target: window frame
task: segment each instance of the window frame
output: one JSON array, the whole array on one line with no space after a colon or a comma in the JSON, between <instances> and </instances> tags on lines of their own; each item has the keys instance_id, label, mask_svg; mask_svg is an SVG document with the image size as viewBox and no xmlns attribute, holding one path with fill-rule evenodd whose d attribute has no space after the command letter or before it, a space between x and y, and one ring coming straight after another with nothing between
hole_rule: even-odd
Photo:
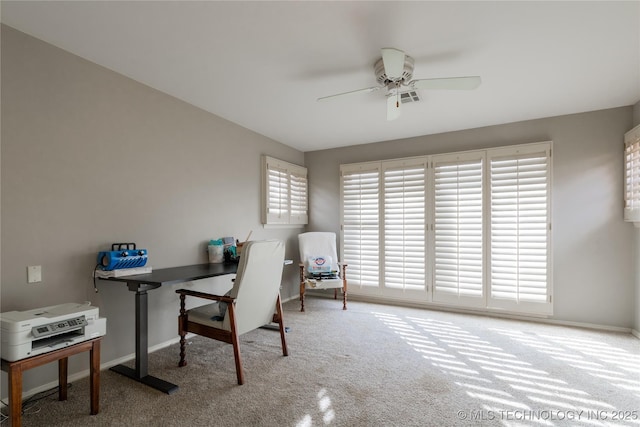
<instances>
[{"instance_id":1,"label":"window frame","mask_svg":"<svg viewBox=\"0 0 640 427\"><path fill-rule=\"evenodd\" d=\"M381 192L380 199L382 217L379 221L383 238L380 242L382 256L381 269L381 275L384 279L384 285L385 293L393 293L393 290L401 290L404 296L420 296L424 298L429 290L430 265L427 261L429 249L427 227L429 220L429 213L427 207L429 175L428 159L423 156L381 162L380 177L380 186ZM405 188L405 171L417 171L423 168L422 183L423 187L421 191L414 191L414 198L421 197L423 202L422 208L423 240L421 248L423 252L421 263L414 254L412 265L402 265L402 272L398 271L394 273L387 271L398 267L392 260L397 257L388 246L394 242L388 231L394 227L396 236L400 231L405 237L412 221L403 214L401 219L394 213L395 221L401 220L402 224L397 223L392 225L387 210L392 207L388 200L393 186L391 178L387 179L387 172L392 171L398 173L402 172L403 180L402 187ZM393 280L400 276L407 277L411 280L412 275L414 284L392 285L387 283L387 279ZM422 268L424 284L420 287L417 271ZM416 179L420 172L413 172L413 185L420 185L420 178ZM421 247L416 247L418 253ZM406 201L403 195L403 203Z\"/></svg>"},{"instance_id":2,"label":"window frame","mask_svg":"<svg viewBox=\"0 0 640 427\"><path fill-rule=\"evenodd\" d=\"M344 205L344 172L376 169L379 175L377 224L379 232L377 237L378 245L377 274L379 283L375 286L360 285L358 277L350 276L350 290L355 294L386 300L400 300L410 303L442 305L458 308L539 316L553 315L553 266L551 224L552 214L552 141L534 143L466 151L360 163L344 164L340 165L340 223L341 231L340 240L341 252L345 254L345 238ZM491 298L491 208L490 159L496 156L517 156L528 152L546 153L546 221L546 276L545 289L548 299L534 302L526 301L497 301ZM436 229L436 183L435 168L439 163L459 161L463 163L474 159L481 161L481 234L482 295L448 295L438 294L435 289L436 277ZM402 289L391 289L385 285L385 202L384 173L389 167L403 163L412 164L423 162L427 165L425 185L425 270L426 292ZM368 268L374 266L374 262L369 262Z\"/></svg>"},{"instance_id":3,"label":"window frame","mask_svg":"<svg viewBox=\"0 0 640 427\"><path fill-rule=\"evenodd\" d=\"M379 281L382 273L379 269L375 274L371 274L358 268L359 264L353 262L351 256L354 248L345 246L345 233L358 233L360 237L360 241L353 246L363 246L363 240L366 240L363 230L368 230L372 234L377 234L378 243L380 239L380 229L381 225L379 219L380 215L381 169L380 162L371 162L350 165L340 165L340 172L340 252L344 263L350 266L347 273L351 284L350 291L358 287L363 293L371 292L371 290L379 288L379 284L372 283L372 281ZM378 222L365 225L361 222L345 219L345 181L347 176L356 175L366 175L377 175L377 206L372 209L377 211ZM371 248L370 252L366 254L360 254L360 257L365 259L362 264L366 269L375 265L369 262L376 250ZM378 261L382 256L382 249L378 245L376 257ZM372 214L371 210L367 210L366 214ZM374 191L371 186L369 192Z\"/></svg>"},{"instance_id":4,"label":"window frame","mask_svg":"<svg viewBox=\"0 0 640 427\"><path fill-rule=\"evenodd\" d=\"M307 171L305 167L264 155L262 159L262 209L261 216L262 224L266 226L272 225L287 226L303 226L308 224L308 184ZM283 181L282 185L278 186L277 191L280 196L276 201L271 195L276 193L273 189L272 171L278 171ZM272 204L281 206L277 212L272 212Z\"/></svg>"},{"instance_id":5,"label":"window frame","mask_svg":"<svg viewBox=\"0 0 640 427\"><path fill-rule=\"evenodd\" d=\"M628 222L633 222L636 227L640 227L640 124L626 133L624 139L624 220Z\"/></svg>"},{"instance_id":6,"label":"window frame","mask_svg":"<svg viewBox=\"0 0 640 427\"><path fill-rule=\"evenodd\" d=\"M433 275L433 301L467 307L486 307L485 279L486 267L486 207L486 150L479 151L434 155L431 160L432 180L432 187L433 195L431 199L431 209L433 213L432 220L433 228L431 249L433 249L433 255L430 260L432 265ZM480 166L481 198L480 202L481 240L480 244L481 270L480 274L481 284L481 296L476 296L466 295L458 289L457 294L448 293L443 290L438 289L437 282L438 267L437 266L437 250L438 216L436 210L438 206L436 182L436 169L439 164L452 166L472 163L473 162L480 162Z\"/></svg>"},{"instance_id":7,"label":"window frame","mask_svg":"<svg viewBox=\"0 0 640 427\"><path fill-rule=\"evenodd\" d=\"M487 180L489 180L487 190L487 197L491 198L491 163L493 159L512 159L531 158L531 156L544 154L546 158L546 221L545 228L546 284L546 296L545 301L534 302L530 299L518 298L518 300L493 297L493 285L491 276L493 264L495 260L492 256L492 246L493 233L491 200L487 205L488 214L487 243L486 251L487 257L486 279L487 289L487 304L489 308L513 312L544 315L552 315L553 313L552 248L551 222L552 214L552 170L551 143L539 143L519 146L500 148L488 150L487 161Z\"/></svg>"}]
</instances>

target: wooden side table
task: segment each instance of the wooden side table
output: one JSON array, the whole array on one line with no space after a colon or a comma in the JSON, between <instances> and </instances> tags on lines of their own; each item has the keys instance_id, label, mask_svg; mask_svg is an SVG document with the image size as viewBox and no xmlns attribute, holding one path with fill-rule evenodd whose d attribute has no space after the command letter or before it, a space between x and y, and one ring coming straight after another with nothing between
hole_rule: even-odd
<instances>
[{"instance_id":1,"label":"wooden side table","mask_svg":"<svg viewBox=\"0 0 640 427\"><path fill-rule=\"evenodd\" d=\"M26 370L52 362L57 360L59 369L59 383L58 387L59 401L67 400L68 357L86 351L90 351L90 384L91 416L99 413L99 389L100 367L100 343L103 337L99 337L46 353L12 362L1 359L1 369L8 373L9 403L9 414L11 426L16 427L21 426L22 398L22 374Z\"/></svg>"}]
</instances>

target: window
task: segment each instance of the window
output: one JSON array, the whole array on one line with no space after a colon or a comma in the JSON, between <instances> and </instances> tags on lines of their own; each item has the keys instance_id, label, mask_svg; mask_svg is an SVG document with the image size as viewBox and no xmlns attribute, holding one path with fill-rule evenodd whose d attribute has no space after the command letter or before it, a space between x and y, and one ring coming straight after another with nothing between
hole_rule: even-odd
<instances>
[{"instance_id":1,"label":"window","mask_svg":"<svg viewBox=\"0 0 640 427\"><path fill-rule=\"evenodd\" d=\"M342 245L345 261L349 264L351 292L415 302L421 301L455 306L538 314L552 314L550 207L551 177L551 142L527 145L341 166Z\"/></svg>"},{"instance_id":2,"label":"window","mask_svg":"<svg viewBox=\"0 0 640 427\"><path fill-rule=\"evenodd\" d=\"M434 190L434 301L453 303L460 305L478 306L484 304L483 295L483 173L484 153L474 153L434 156L433 162Z\"/></svg>"},{"instance_id":3,"label":"window","mask_svg":"<svg viewBox=\"0 0 640 427\"><path fill-rule=\"evenodd\" d=\"M349 265L348 272L349 281L360 286L371 287L377 287L379 283L379 227L380 165L376 164L362 164L341 168L342 240L343 245L342 250L344 262Z\"/></svg>"},{"instance_id":4,"label":"window","mask_svg":"<svg viewBox=\"0 0 640 427\"><path fill-rule=\"evenodd\" d=\"M625 174L624 205L624 217L625 221L640 222L640 126L638 126L625 134Z\"/></svg>"},{"instance_id":5,"label":"window","mask_svg":"<svg viewBox=\"0 0 640 427\"><path fill-rule=\"evenodd\" d=\"M551 313L549 260L550 250L550 184L549 152L538 147L528 147L520 149L493 150L490 160L490 212L491 216L490 231L490 306L519 311L540 311L546 313Z\"/></svg>"},{"instance_id":6,"label":"window","mask_svg":"<svg viewBox=\"0 0 640 427\"><path fill-rule=\"evenodd\" d=\"M302 167L263 155L263 209L262 220L263 224L303 225L308 223L308 206L307 169Z\"/></svg>"},{"instance_id":7,"label":"window","mask_svg":"<svg viewBox=\"0 0 640 427\"><path fill-rule=\"evenodd\" d=\"M426 218L425 214L426 162L424 158L390 162L384 162L382 166L384 171L384 203L383 207L384 227L384 283L386 287L404 290L426 291L426 275L425 260L426 252L425 229Z\"/></svg>"}]
</instances>

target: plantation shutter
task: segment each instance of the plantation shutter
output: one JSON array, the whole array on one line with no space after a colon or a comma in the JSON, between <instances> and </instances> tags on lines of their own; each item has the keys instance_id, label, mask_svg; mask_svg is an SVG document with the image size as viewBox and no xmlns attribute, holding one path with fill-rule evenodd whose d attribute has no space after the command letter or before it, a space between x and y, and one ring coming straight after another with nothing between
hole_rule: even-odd
<instances>
[{"instance_id":1,"label":"plantation shutter","mask_svg":"<svg viewBox=\"0 0 640 427\"><path fill-rule=\"evenodd\" d=\"M307 169L303 167L263 155L263 174L264 178L263 197L263 211L262 220L264 224L290 224L299 225L308 223L308 202Z\"/></svg>"},{"instance_id":2,"label":"plantation shutter","mask_svg":"<svg viewBox=\"0 0 640 427\"><path fill-rule=\"evenodd\" d=\"M625 134L625 177L624 200L624 220L629 221L640 222L640 126L638 126Z\"/></svg>"},{"instance_id":3,"label":"plantation shutter","mask_svg":"<svg viewBox=\"0 0 640 427\"><path fill-rule=\"evenodd\" d=\"M268 223L288 223L289 215L289 179L287 170L268 164L268 192L267 213Z\"/></svg>"},{"instance_id":4,"label":"plantation shutter","mask_svg":"<svg viewBox=\"0 0 640 427\"><path fill-rule=\"evenodd\" d=\"M307 189L308 187L306 169L302 170L292 170L290 177L290 188L291 214L290 223L303 224L308 223L308 208Z\"/></svg>"},{"instance_id":5,"label":"plantation shutter","mask_svg":"<svg viewBox=\"0 0 640 427\"><path fill-rule=\"evenodd\" d=\"M434 301L454 303L467 306L484 306L483 276L483 153L476 153L434 156L433 161L434 191L434 288L433 297Z\"/></svg>"},{"instance_id":6,"label":"plantation shutter","mask_svg":"<svg viewBox=\"0 0 640 427\"><path fill-rule=\"evenodd\" d=\"M379 209L380 183L380 163L341 166L342 216L342 252L344 261L348 266L348 279L350 285L373 287L379 287Z\"/></svg>"},{"instance_id":7,"label":"plantation shutter","mask_svg":"<svg viewBox=\"0 0 640 427\"><path fill-rule=\"evenodd\" d=\"M355 164L341 165L341 198L342 254L349 265L347 275L353 294L394 299L411 303L434 303L456 307L539 315L552 314L551 229L551 185L552 174L551 141L524 145Z\"/></svg>"},{"instance_id":8,"label":"plantation shutter","mask_svg":"<svg viewBox=\"0 0 640 427\"><path fill-rule=\"evenodd\" d=\"M426 290L427 276L426 271L425 218L425 198L427 170L426 158L408 160L383 163L384 179L384 287L406 290Z\"/></svg>"},{"instance_id":9,"label":"plantation shutter","mask_svg":"<svg viewBox=\"0 0 640 427\"><path fill-rule=\"evenodd\" d=\"M551 313L550 272L548 268L550 244L550 150L548 144L546 150L539 151L539 147L504 150L490 150L490 157L490 306L521 311L540 313Z\"/></svg>"}]
</instances>

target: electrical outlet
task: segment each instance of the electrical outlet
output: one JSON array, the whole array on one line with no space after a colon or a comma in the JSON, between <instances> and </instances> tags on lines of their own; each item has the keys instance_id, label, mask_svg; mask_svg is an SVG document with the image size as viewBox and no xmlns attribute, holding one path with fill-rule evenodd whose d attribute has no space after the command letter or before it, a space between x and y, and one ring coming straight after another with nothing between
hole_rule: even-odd
<instances>
[{"instance_id":1,"label":"electrical outlet","mask_svg":"<svg viewBox=\"0 0 640 427\"><path fill-rule=\"evenodd\" d=\"M27 269L28 283L37 283L42 281L42 275L41 266L37 265L39 266L28 266Z\"/></svg>"}]
</instances>

